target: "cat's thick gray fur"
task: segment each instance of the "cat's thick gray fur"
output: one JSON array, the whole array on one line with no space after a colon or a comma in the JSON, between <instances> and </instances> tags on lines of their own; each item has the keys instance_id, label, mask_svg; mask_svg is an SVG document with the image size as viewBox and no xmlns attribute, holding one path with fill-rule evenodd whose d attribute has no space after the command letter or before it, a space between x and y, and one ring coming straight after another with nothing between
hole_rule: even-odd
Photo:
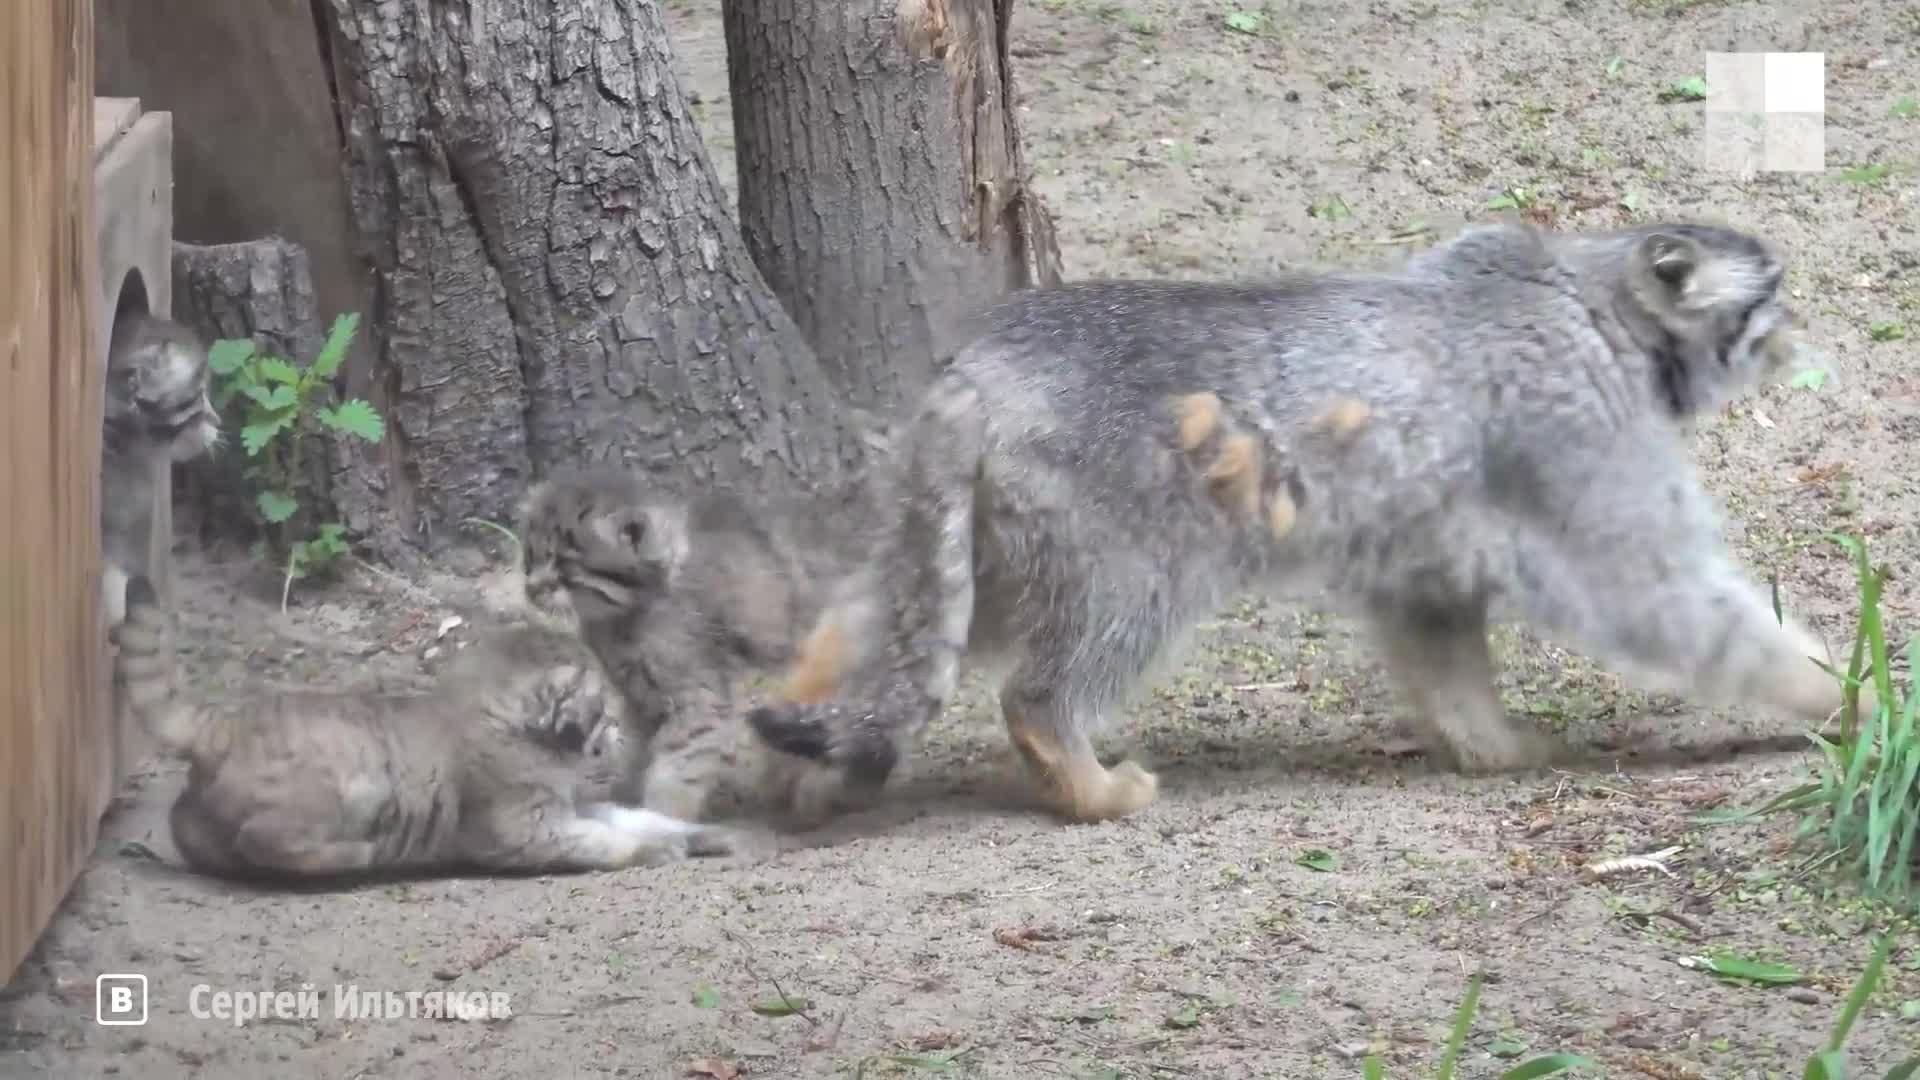
<instances>
[{"instance_id":1,"label":"cat's thick gray fur","mask_svg":"<svg viewBox=\"0 0 1920 1080\"><path fill-rule=\"evenodd\" d=\"M1006 671L999 699L1010 733L1052 806L1083 821L1126 814L1153 800L1158 781L1134 762L1102 768L1089 738L1183 633L1248 587L1362 617L1426 731L1466 769L1499 769L1544 763L1550 747L1500 707L1487 637L1490 619L1517 617L1638 677L1706 703L1775 705L1814 719L1840 706L1840 685L1808 657L1829 658L1825 645L1790 618L1784 627L1723 542L1721 521L1687 454L1690 425L1778 369L1789 351L1779 256L1755 236L1726 228L1682 223L1576 235L1501 224L1472 228L1388 271L1302 274L1264 285L1100 281L1020 293L998 306L897 432L899 481L865 567L844 582L822 623L837 623L846 677L833 698L756 708L748 719L771 747L829 767L799 791L806 817L883 783L922 726L953 697L963 655ZM1169 396L1211 390L1288 461L1297 522L1282 543L1236 525L1160 437ZM1301 438L1335 399L1357 399L1371 411L1350 440L1316 449Z\"/></svg>"},{"instance_id":2,"label":"cat's thick gray fur","mask_svg":"<svg viewBox=\"0 0 1920 1080\"><path fill-rule=\"evenodd\" d=\"M213 449L220 440L219 419L208 397L208 348L190 328L171 320L132 310L117 318L110 343L104 408L101 477L102 581L101 602L109 627L121 622L128 578L146 572L155 496L162 478L174 462L186 461Z\"/></svg>"},{"instance_id":3,"label":"cat's thick gray fur","mask_svg":"<svg viewBox=\"0 0 1920 1080\"><path fill-rule=\"evenodd\" d=\"M734 852L740 839L731 830L687 822L622 804L619 793L629 785L641 748L624 729L617 697L605 691L596 667L577 663L549 629L515 628L484 638L451 666L434 691L308 690L242 693L222 702L197 701L185 691L173 643L174 627L145 576L134 576L127 587L126 617L116 630L115 684L130 711L166 750L190 762L189 780L169 813L172 837L187 865L208 875L323 880L379 872L515 871L558 872L624 868Z\"/></svg>"}]
</instances>

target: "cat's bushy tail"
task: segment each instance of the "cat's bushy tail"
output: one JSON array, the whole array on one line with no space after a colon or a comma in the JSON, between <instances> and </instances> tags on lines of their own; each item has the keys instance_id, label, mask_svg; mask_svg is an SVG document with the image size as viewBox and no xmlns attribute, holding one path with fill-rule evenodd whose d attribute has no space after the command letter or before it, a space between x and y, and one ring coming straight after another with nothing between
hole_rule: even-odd
<instances>
[{"instance_id":1,"label":"cat's bushy tail","mask_svg":"<svg viewBox=\"0 0 1920 1080\"><path fill-rule=\"evenodd\" d=\"M837 602L826 610L789 671L781 701L751 710L747 723L770 748L791 755L842 768L848 785L870 789L885 783L909 742L954 696L974 610L973 543L976 485L987 448L988 422L979 393L970 379L950 369L936 377L916 417L895 436L894 484L881 513L899 517L882 521L873 559L850 579Z\"/></svg>"},{"instance_id":2,"label":"cat's bushy tail","mask_svg":"<svg viewBox=\"0 0 1920 1080\"><path fill-rule=\"evenodd\" d=\"M125 593L125 618L112 632L119 648L114 663L114 681L122 701L140 723L168 752L196 760L214 751L221 734L218 720L209 709L182 701L177 691L172 620L146 575L133 575L127 582Z\"/></svg>"}]
</instances>

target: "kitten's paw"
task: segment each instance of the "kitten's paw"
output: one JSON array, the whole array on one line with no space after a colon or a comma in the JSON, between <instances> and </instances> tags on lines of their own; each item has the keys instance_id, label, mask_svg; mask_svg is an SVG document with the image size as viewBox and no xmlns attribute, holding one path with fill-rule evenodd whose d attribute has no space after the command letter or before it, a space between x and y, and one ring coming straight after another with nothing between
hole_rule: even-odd
<instances>
[{"instance_id":1,"label":"kitten's paw","mask_svg":"<svg viewBox=\"0 0 1920 1080\"><path fill-rule=\"evenodd\" d=\"M686 860L689 855L689 834L662 835L653 834L645 836L635 836L636 851L629 865L641 868L657 868Z\"/></svg>"},{"instance_id":2,"label":"kitten's paw","mask_svg":"<svg viewBox=\"0 0 1920 1080\"><path fill-rule=\"evenodd\" d=\"M646 808L666 816L690 822L699 820L705 813L708 801L709 789L705 784L698 784L656 767L649 772L644 783L644 804Z\"/></svg>"},{"instance_id":3,"label":"kitten's paw","mask_svg":"<svg viewBox=\"0 0 1920 1080\"><path fill-rule=\"evenodd\" d=\"M715 825L697 825L686 834L686 851L689 857L700 858L729 856L737 853L748 847L749 839L743 831L730 827Z\"/></svg>"}]
</instances>

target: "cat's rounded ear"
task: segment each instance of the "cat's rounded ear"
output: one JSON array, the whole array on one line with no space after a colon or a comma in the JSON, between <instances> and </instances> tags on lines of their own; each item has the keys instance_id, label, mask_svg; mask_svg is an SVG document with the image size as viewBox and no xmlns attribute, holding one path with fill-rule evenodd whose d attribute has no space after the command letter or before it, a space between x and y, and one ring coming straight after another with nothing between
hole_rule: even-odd
<instances>
[{"instance_id":1,"label":"cat's rounded ear","mask_svg":"<svg viewBox=\"0 0 1920 1080\"><path fill-rule=\"evenodd\" d=\"M1641 252L1647 267L1654 277L1675 292L1683 290L1699 266L1700 254L1698 246L1692 239L1669 232L1654 232L1641 241Z\"/></svg>"}]
</instances>

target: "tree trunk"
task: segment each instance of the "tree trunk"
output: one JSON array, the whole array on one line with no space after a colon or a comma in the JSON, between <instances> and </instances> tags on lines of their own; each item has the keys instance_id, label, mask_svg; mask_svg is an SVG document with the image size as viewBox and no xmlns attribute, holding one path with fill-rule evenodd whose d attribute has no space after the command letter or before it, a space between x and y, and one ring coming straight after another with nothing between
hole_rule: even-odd
<instances>
[{"instance_id":1,"label":"tree trunk","mask_svg":"<svg viewBox=\"0 0 1920 1080\"><path fill-rule=\"evenodd\" d=\"M740 229L758 267L815 349L828 376L849 402L882 410L919 391L968 312L1020 287L1059 282L1060 259L1051 221L1027 187L1007 54L1012 0L722 0L738 163Z\"/></svg>"},{"instance_id":2,"label":"tree trunk","mask_svg":"<svg viewBox=\"0 0 1920 1080\"><path fill-rule=\"evenodd\" d=\"M173 247L173 319L197 330L209 343L221 339L252 339L259 350L303 362L313 359L324 339L307 252L299 245L277 236L246 243L200 246L176 243ZM231 539L251 538L244 525L259 520L252 506L253 487L243 474L246 460L235 429L229 428L220 451L175 467L175 507L186 510L184 524L205 542L217 535ZM331 496L327 459L339 452L317 437L304 458L315 464L299 482L296 495L305 511L329 521Z\"/></svg>"},{"instance_id":3,"label":"tree trunk","mask_svg":"<svg viewBox=\"0 0 1920 1080\"><path fill-rule=\"evenodd\" d=\"M563 461L615 461L655 471L666 491L728 483L758 491L827 478L860 452L804 339L760 277L722 204L713 172L676 80L666 28L653 0L325 0L322 6L342 121L353 218L375 274L373 402L389 420L381 468L353 470L360 496L338 493L349 524L391 556L406 541L442 539L467 516L504 520L530 481ZM378 529L397 521L405 536Z\"/></svg>"}]
</instances>

